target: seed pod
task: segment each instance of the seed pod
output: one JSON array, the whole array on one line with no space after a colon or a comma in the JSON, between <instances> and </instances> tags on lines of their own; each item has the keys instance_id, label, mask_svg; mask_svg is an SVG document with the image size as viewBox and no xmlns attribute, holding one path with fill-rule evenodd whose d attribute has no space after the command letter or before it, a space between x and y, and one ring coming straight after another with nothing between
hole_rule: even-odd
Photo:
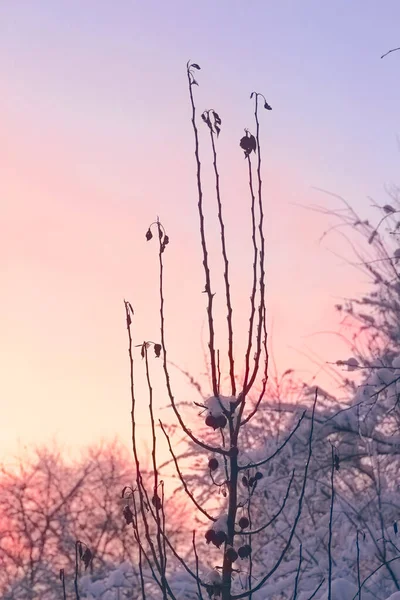
<instances>
[{"instance_id":1,"label":"seed pod","mask_svg":"<svg viewBox=\"0 0 400 600\"><path fill-rule=\"evenodd\" d=\"M157 494L155 494L152 499L152 503L154 507L158 510L160 510L162 506L162 504L161 500Z\"/></svg>"},{"instance_id":2,"label":"seed pod","mask_svg":"<svg viewBox=\"0 0 400 600\"><path fill-rule=\"evenodd\" d=\"M238 554L235 549L231 546L228 546L226 550L226 557L232 562L236 561L238 557Z\"/></svg>"},{"instance_id":3,"label":"seed pod","mask_svg":"<svg viewBox=\"0 0 400 600\"><path fill-rule=\"evenodd\" d=\"M208 468L209 466L210 471L214 471L218 468L219 464L217 459L215 458L211 458L208 463Z\"/></svg>"},{"instance_id":4,"label":"seed pod","mask_svg":"<svg viewBox=\"0 0 400 600\"><path fill-rule=\"evenodd\" d=\"M251 553L251 549L250 545L247 544L242 546L238 549L238 554L241 559L243 559L249 557Z\"/></svg>"},{"instance_id":5,"label":"seed pod","mask_svg":"<svg viewBox=\"0 0 400 600\"><path fill-rule=\"evenodd\" d=\"M264 474L259 471L258 470L255 474L254 478L258 481L262 479Z\"/></svg>"},{"instance_id":6,"label":"seed pod","mask_svg":"<svg viewBox=\"0 0 400 600\"><path fill-rule=\"evenodd\" d=\"M224 543L226 542L227 538L225 532L221 531L217 531L215 534L214 540L213 541L214 545L218 548Z\"/></svg>"},{"instance_id":7,"label":"seed pod","mask_svg":"<svg viewBox=\"0 0 400 600\"><path fill-rule=\"evenodd\" d=\"M212 529L211 529L206 532L205 537L207 544L212 543L214 543L215 535L215 531Z\"/></svg>"},{"instance_id":8,"label":"seed pod","mask_svg":"<svg viewBox=\"0 0 400 600\"><path fill-rule=\"evenodd\" d=\"M248 527L249 525L249 519L246 517L244 516L239 519L239 525L241 529L244 529Z\"/></svg>"},{"instance_id":9,"label":"seed pod","mask_svg":"<svg viewBox=\"0 0 400 600\"><path fill-rule=\"evenodd\" d=\"M244 487L248 487L249 483L247 478L248 477L244 476L242 478L242 483Z\"/></svg>"},{"instance_id":10,"label":"seed pod","mask_svg":"<svg viewBox=\"0 0 400 600\"><path fill-rule=\"evenodd\" d=\"M227 420L225 416L223 415L219 415L216 419L217 427L222 429L226 426L227 422Z\"/></svg>"},{"instance_id":11,"label":"seed pod","mask_svg":"<svg viewBox=\"0 0 400 600\"><path fill-rule=\"evenodd\" d=\"M217 422L215 417L212 415L208 415L206 418L205 422L207 426L212 427L214 430L218 428Z\"/></svg>"}]
</instances>

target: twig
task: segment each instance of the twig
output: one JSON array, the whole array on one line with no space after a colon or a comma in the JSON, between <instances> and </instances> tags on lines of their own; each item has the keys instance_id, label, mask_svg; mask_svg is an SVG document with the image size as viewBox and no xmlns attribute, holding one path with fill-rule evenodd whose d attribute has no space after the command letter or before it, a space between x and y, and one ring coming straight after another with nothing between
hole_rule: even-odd
<instances>
[{"instance_id":1,"label":"twig","mask_svg":"<svg viewBox=\"0 0 400 600\"><path fill-rule=\"evenodd\" d=\"M395 52L400 50L400 47L396 48L395 48L388 51L380 57L382 59L388 55L389 54L393 52Z\"/></svg>"}]
</instances>

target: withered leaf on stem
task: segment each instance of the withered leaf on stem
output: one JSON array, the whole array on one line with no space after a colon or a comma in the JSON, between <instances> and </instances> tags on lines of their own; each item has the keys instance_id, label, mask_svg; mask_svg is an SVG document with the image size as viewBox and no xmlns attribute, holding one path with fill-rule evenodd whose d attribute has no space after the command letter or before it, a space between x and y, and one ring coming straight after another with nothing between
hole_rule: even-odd
<instances>
[{"instance_id":1,"label":"withered leaf on stem","mask_svg":"<svg viewBox=\"0 0 400 600\"><path fill-rule=\"evenodd\" d=\"M133 523L133 513L129 506L127 505L126 505L123 510L123 515L125 519L127 525Z\"/></svg>"},{"instance_id":2,"label":"withered leaf on stem","mask_svg":"<svg viewBox=\"0 0 400 600\"><path fill-rule=\"evenodd\" d=\"M92 559L92 554L91 550L87 547L84 552L81 558L84 563L85 567L85 571L87 569Z\"/></svg>"},{"instance_id":3,"label":"withered leaf on stem","mask_svg":"<svg viewBox=\"0 0 400 600\"><path fill-rule=\"evenodd\" d=\"M194 63L190 66L193 68L198 69L196 70L201 70L200 66L198 64Z\"/></svg>"},{"instance_id":4,"label":"withered leaf on stem","mask_svg":"<svg viewBox=\"0 0 400 600\"><path fill-rule=\"evenodd\" d=\"M340 460L338 455L336 454L335 453L334 460L334 466L336 471L339 471L340 469Z\"/></svg>"},{"instance_id":5,"label":"withered leaf on stem","mask_svg":"<svg viewBox=\"0 0 400 600\"><path fill-rule=\"evenodd\" d=\"M155 344L154 345L154 349L155 355L158 359L160 357L162 348L161 344L157 344L159 343Z\"/></svg>"},{"instance_id":6,"label":"withered leaf on stem","mask_svg":"<svg viewBox=\"0 0 400 600\"><path fill-rule=\"evenodd\" d=\"M252 135L247 133L246 135L241 138L240 143L240 147L244 150L245 154L245 158L247 158L251 153L252 152L256 152L257 145L255 137Z\"/></svg>"},{"instance_id":7,"label":"withered leaf on stem","mask_svg":"<svg viewBox=\"0 0 400 600\"><path fill-rule=\"evenodd\" d=\"M214 120L215 118L215 123L220 125L221 123L221 119L219 115L214 111L213 110Z\"/></svg>"},{"instance_id":8,"label":"withered leaf on stem","mask_svg":"<svg viewBox=\"0 0 400 600\"><path fill-rule=\"evenodd\" d=\"M149 241L152 239L153 235L150 229L151 228L149 228L146 233L146 240Z\"/></svg>"}]
</instances>

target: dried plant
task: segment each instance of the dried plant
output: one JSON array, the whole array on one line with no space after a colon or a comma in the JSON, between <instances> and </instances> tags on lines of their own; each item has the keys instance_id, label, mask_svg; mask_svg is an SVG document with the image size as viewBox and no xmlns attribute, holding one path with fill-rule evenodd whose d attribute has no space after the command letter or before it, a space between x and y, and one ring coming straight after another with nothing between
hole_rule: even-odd
<instances>
[{"instance_id":1,"label":"dried plant","mask_svg":"<svg viewBox=\"0 0 400 600\"><path fill-rule=\"evenodd\" d=\"M217 141L222 131L222 118L215 109L207 109L200 116L209 133L223 266L227 328L227 359L230 396L222 395L221 388L226 375L222 371L214 318L214 277L207 238L199 128L194 92L200 65L188 62L187 75L196 170L197 201L206 304L208 339L208 361L210 369L210 394L200 403L192 403L201 409L200 415L211 435L200 437L195 434L173 390L165 328L164 255L170 240L160 220L151 224L145 236L147 241L156 240L158 244L160 319L160 342L147 341L137 343L134 339L134 311L130 302L124 301L129 355L132 407L131 411L133 452L136 470L135 485L124 488L122 495L126 500L124 519L133 529L134 538L138 547L142 598L178 598L176 583L179 573L187 575L186 598L218 598L225 600L253 597L278 570L293 541L302 510L312 450L314 415L317 393L311 407L300 415L291 432L278 442L271 454L255 457L244 451L243 441L250 422L257 414L265 397L268 375L268 358L266 312L266 241L265 237L260 120L260 106L269 111L271 107L262 94L253 91L250 97L254 107L254 135L247 128L238 145L244 152L249 185L252 251L252 280L250 292L249 323L245 354L241 363L235 353L230 268L218 158ZM278 460L294 433L302 430L306 440L306 461L296 479L300 484L296 494L291 494L290 501L295 506L292 521L284 537L284 545L263 572L254 572L253 565L254 540L259 532L273 525L275 518L263 520L258 511L253 511L253 500L262 483L263 468ZM184 474L175 450L170 426L155 417L153 379L153 360L161 359L167 393L176 425L185 435L187 442L209 455L208 466L213 489L224 497L224 506L217 512L204 506L189 483L190 472ZM166 532L165 490L158 450L160 433L165 437L180 484L197 514L192 521L197 523L190 545L183 549L177 549ZM150 480L144 477L139 454L136 424L137 396L135 377L137 355L139 350L146 377L151 436L152 471ZM287 495L280 499L277 515L285 508L293 480L293 475L287 479ZM250 397L257 393L256 402L250 402Z\"/></svg>"}]
</instances>

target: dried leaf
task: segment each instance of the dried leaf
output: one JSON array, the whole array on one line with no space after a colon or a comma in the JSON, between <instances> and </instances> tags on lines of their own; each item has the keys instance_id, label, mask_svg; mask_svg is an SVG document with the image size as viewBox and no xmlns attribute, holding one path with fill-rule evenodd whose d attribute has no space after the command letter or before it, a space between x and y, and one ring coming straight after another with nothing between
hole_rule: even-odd
<instances>
[{"instance_id":1,"label":"dried leaf","mask_svg":"<svg viewBox=\"0 0 400 600\"><path fill-rule=\"evenodd\" d=\"M215 122L215 123L220 125L221 123L221 119L219 115L214 111L213 110L213 114Z\"/></svg>"},{"instance_id":2,"label":"dried leaf","mask_svg":"<svg viewBox=\"0 0 400 600\"><path fill-rule=\"evenodd\" d=\"M153 235L150 229L151 228L149 228L146 233L146 240L149 241L152 239Z\"/></svg>"},{"instance_id":3,"label":"dried leaf","mask_svg":"<svg viewBox=\"0 0 400 600\"><path fill-rule=\"evenodd\" d=\"M190 67L197 69L197 70L201 70L200 66L198 64L194 63L190 65L192 66Z\"/></svg>"},{"instance_id":4,"label":"dried leaf","mask_svg":"<svg viewBox=\"0 0 400 600\"><path fill-rule=\"evenodd\" d=\"M215 125L215 129L217 137L219 136L220 131L220 127L217 125Z\"/></svg>"},{"instance_id":5,"label":"dried leaf","mask_svg":"<svg viewBox=\"0 0 400 600\"><path fill-rule=\"evenodd\" d=\"M78 550L79 558L82 559L83 551L82 543L80 542L78 542Z\"/></svg>"},{"instance_id":6,"label":"dried leaf","mask_svg":"<svg viewBox=\"0 0 400 600\"><path fill-rule=\"evenodd\" d=\"M123 510L123 515L125 519L127 525L133 523L133 513L129 506L127 505L126 505Z\"/></svg>"},{"instance_id":7,"label":"dried leaf","mask_svg":"<svg viewBox=\"0 0 400 600\"><path fill-rule=\"evenodd\" d=\"M252 99L254 94L254 92L252 92L250 96L250 99Z\"/></svg>"},{"instance_id":8,"label":"dried leaf","mask_svg":"<svg viewBox=\"0 0 400 600\"><path fill-rule=\"evenodd\" d=\"M339 471L340 469L340 460L338 455L336 454L335 453L334 460L334 467L336 471Z\"/></svg>"},{"instance_id":9,"label":"dried leaf","mask_svg":"<svg viewBox=\"0 0 400 600\"><path fill-rule=\"evenodd\" d=\"M199 85L197 81L193 78L191 82L191 85L197 85L197 86Z\"/></svg>"},{"instance_id":10,"label":"dried leaf","mask_svg":"<svg viewBox=\"0 0 400 600\"><path fill-rule=\"evenodd\" d=\"M169 236L167 235L164 236L163 244L165 245L169 244Z\"/></svg>"},{"instance_id":11,"label":"dried leaf","mask_svg":"<svg viewBox=\"0 0 400 600\"><path fill-rule=\"evenodd\" d=\"M154 344L154 349L155 355L158 359L160 356L162 348L161 344Z\"/></svg>"},{"instance_id":12,"label":"dried leaf","mask_svg":"<svg viewBox=\"0 0 400 600\"><path fill-rule=\"evenodd\" d=\"M240 147L244 150L246 159L253 151L255 152L257 147L256 140L254 136L250 134L249 136L248 132L244 137L241 138L240 143Z\"/></svg>"},{"instance_id":13,"label":"dried leaf","mask_svg":"<svg viewBox=\"0 0 400 600\"><path fill-rule=\"evenodd\" d=\"M264 107L266 110L272 110L272 108L265 100Z\"/></svg>"},{"instance_id":14,"label":"dried leaf","mask_svg":"<svg viewBox=\"0 0 400 600\"><path fill-rule=\"evenodd\" d=\"M390 214L396 212L394 208L391 205L387 204L383 206L383 209L385 213Z\"/></svg>"},{"instance_id":15,"label":"dried leaf","mask_svg":"<svg viewBox=\"0 0 400 600\"><path fill-rule=\"evenodd\" d=\"M84 563L85 567L85 571L87 569L92 559L92 553L88 547L87 546L81 558Z\"/></svg>"}]
</instances>

